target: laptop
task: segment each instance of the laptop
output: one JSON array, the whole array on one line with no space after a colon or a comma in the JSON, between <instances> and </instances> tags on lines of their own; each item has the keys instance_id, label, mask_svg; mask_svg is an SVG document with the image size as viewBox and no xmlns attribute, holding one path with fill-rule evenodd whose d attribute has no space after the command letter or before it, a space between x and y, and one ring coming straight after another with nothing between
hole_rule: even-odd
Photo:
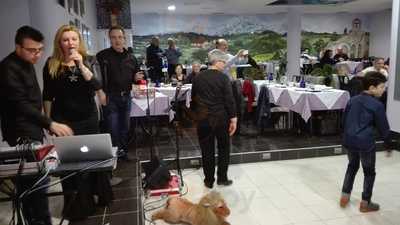
<instances>
[{"instance_id":1,"label":"laptop","mask_svg":"<svg viewBox=\"0 0 400 225\"><path fill-rule=\"evenodd\" d=\"M110 134L93 134L91 135L83 135L60 137L54 137L53 142L59 159L61 163L74 163L78 162L99 161L105 160L109 159L113 157L112 144Z\"/></svg>"}]
</instances>

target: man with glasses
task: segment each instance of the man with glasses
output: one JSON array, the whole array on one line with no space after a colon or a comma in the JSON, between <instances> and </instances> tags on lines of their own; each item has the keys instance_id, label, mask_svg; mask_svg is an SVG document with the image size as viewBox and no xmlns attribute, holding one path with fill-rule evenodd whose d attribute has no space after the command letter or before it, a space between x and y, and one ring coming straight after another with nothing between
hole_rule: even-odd
<instances>
[{"instance_id":1,"label":"man with glasses","mask_svg":"<svg viewBox=\"0 0 400 225\"><path fill-rule=\"evenodd\" d=\"M223 51L215 50L208 54L208 58L211 65L208 70L200 72L194 79L192 85L192 95L194 111L197 112L197 128L198 138L202 154L203 171L205 176L204 183L207 188L212 188L215 180L214 174L215 172L215 139L217 139L218 159L217 184L227 186L233 184L232 180L229 180L227 174L230 156L230 140L229 136L233 135L236 129L237 120L235 103L232 91L232 87L229 78L223 72L229 57Z\"/></svg>"},{"instance_id":2,"label":"man with glasses","mask_svg":"<svg viewBox=\"0 0 400 225\"><path fill-rule=\"evenodd\" d=\"M68 126L53 121L46 117L42 112L42 99L41 92L33 65L38 62L43 52L43 36L40 32L29 26L23 26L17 30L15 38L15 51L10 54L0 62L0 75L1 127L3 139L11 146L16 146L18 138L27 138L33 141L42 142L44 136L43 127L58 136L65 136L72 135L72 131ZM24 216L29 225L51 225L51 219L48 207L48 202L45 189L35 192L23 199L22 203ZM31 188L38 178L36 177L23 177L19 183L18 195L27 189ZM41 184L46 184L46 181Z\"/></svg>"}]
</instances>

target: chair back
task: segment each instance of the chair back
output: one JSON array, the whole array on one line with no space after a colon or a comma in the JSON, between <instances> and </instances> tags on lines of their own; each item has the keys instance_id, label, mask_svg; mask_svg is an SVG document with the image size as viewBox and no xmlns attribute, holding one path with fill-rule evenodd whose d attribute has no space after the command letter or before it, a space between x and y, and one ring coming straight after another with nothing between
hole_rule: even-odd
<instances>
[{"instance_id":1,"label":"chair back","mask_svg":"<svg viewBox=\"0 0 400 225\"><path fill-rule=\"evenodd\" d=\"M339 89L344 90L350 91L349 90L349 80L348 76L338 76L339 85Z\"/></svg>"},{"instance_id":2,"label":"chair back","mask_svg":"<svg viewBox=\"0 0 400 225\"><path fill-rule=\"evenodd\" d=\"M260 91L257 102L256 118L257 124L259 127L263 127L270 117L271 115L271 108L269 98L269 91L267 86L266 85L262 85L260 89Z\"/></svg>"}]
</instances>

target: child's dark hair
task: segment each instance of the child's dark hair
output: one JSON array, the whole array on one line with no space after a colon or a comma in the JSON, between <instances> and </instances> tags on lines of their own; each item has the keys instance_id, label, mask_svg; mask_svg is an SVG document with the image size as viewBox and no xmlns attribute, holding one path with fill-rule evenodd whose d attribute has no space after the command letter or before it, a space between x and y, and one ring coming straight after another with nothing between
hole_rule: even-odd
<instances>
[{"instance_id":1,"label":"child's dark hair","mask_svg":"<svg viewBox=\"0 0 400 225\"><path fill-rule=\"evenodd\" d=\"M44 38L41 32L29 26L22 26L17 30L15 38L15 44L21 45L23 44L23 40L27 38L31 39L37 42L41 42L45 39Z\"/></svg>"},{"instance_id":2,"label":"child's dark hair","mask_svg":"<svg viewBox=\"0 0 400 225\"><path fill-rule=\"evenodd\" d=\"M388 80L387 79L384 75L379 72L372 71L366 73L362 80L363 90L368 90L370 86L374 86L375 87L382 83L384 83Z\"/></svg>"}]
</instances>

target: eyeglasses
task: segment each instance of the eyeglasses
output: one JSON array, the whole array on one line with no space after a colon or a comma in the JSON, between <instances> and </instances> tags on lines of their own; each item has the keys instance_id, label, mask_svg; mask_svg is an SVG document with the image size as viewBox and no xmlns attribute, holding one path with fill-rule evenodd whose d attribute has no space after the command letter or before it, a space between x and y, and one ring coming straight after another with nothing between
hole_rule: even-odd
<instances>
[{"instance_id":1,"label":"eyeglasses","mask_svg":"<svg viewBox=\"0 0 400 225\"><path fill-rule=\"evenodd\" d=\"M44 47L38 48L26 48L22 46L20 47L26 50L30 53L36 55L44 51Z\"/></svg>"}]
</instances>

